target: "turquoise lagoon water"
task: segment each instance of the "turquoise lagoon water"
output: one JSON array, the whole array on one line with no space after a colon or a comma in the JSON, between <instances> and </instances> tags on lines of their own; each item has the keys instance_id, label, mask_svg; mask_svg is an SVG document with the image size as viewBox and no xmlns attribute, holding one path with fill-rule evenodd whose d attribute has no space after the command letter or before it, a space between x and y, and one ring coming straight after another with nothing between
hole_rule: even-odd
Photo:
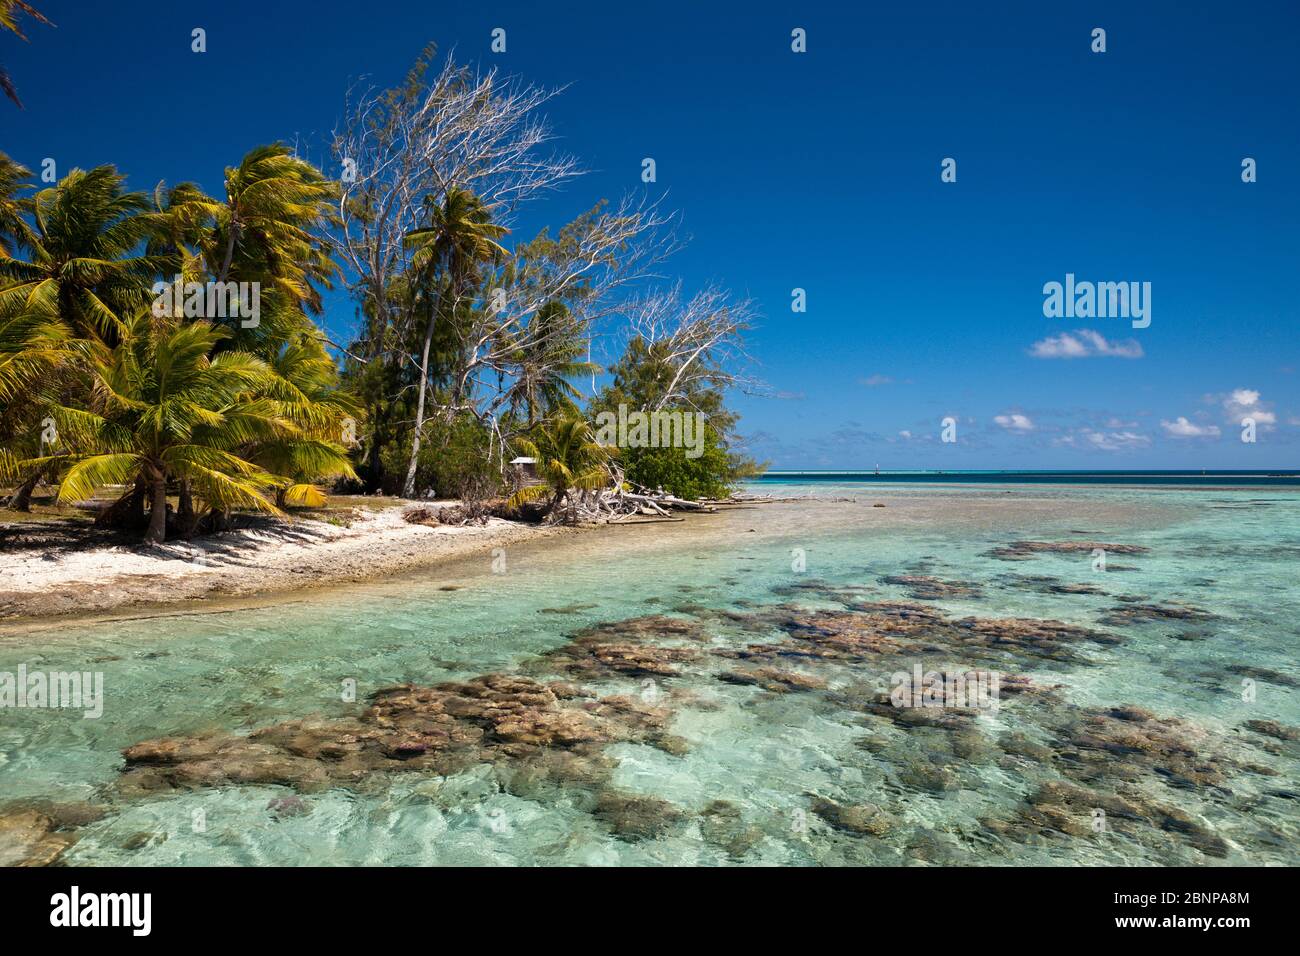
<instances>
[{"instance_id":1,"label":"turquoise lagoon water","mask_svg":"<svg viewBox=\"0 0 1300 956\"><path fill-rule=\"evenodd\" d=\"M501 574L486 557L392 580L247 606L0 632L0 670L102 670L107 700L100 720L60 711L0 710L0 800L89 801L105 805L108 815L81 828L63 861L75 864L791 864L1294 864L1299 827L1296 742L1250 731L1247 720L1299 725L1300 497L1294 490L1005 486L955 487L821 482L756 485L755 490L812 498L734 510L681 523L606 529L510 548ZM585 626L663 613L701 624L708 638L677 676L653 679L608 673L577 678L597 694L629 693L672 710L670 731L686 743L672 753L643 744L613 743L604 750L618 765L598 789L664 801L673 819L632 836L591 811L593 797L579 785L523 793L487 762L445 777L429 772L376 774L351 786L298 795L284 786L230 786L130 796L118 791L123 748L144 740L219 731L244 734L291 718L357 716L373 690L404 681L422 685L496 672L547 673L539 659ZM876 665L791 658L778 666L826 682L826 688L782 693L717 679L736 664L725 651L791 639L762 615L775 606L854 613L844 603L913 600L907 585L883 583L882 577L911 573L976 588L923 603L952 617L1055 619L1120 636L1118 645L1081 643L1073 660L1012 659L1008 667L1056 690L1048 706L1012 702L969 721L959 748L936 728L903 725L857 706L899 669L965 665L916 648ZM1090 779L1078 774L1075 744L1089 716L1123 704L1179 721L1171 733L1224 771L1216 781L1190 783L1156 760L1116 748ZM1100 832L1035 815L1035 793L1060 783L1179 812L1176 824L1147 812L1141 825ZM1110 556L1102 573L1089 552L1041 553L1011 562L989 552L1021 540L1109 542L1145 546L1146 554ZM1133 604L1193 606L1212 617L1104 622L1124 596ZM867 832L819 811L869 804L888 823ZM1056 593L1035 587L1045 581L1093 585L1100 593ZM1003 745L1012 738L1041 745L1031 756ZM356 680L358 703L341 700L341 681ZM1086 799L1067 803L1069 814L1088 820ZM1213 842L1185 839L1190 827Z\"/></svg>"}]
</instances>

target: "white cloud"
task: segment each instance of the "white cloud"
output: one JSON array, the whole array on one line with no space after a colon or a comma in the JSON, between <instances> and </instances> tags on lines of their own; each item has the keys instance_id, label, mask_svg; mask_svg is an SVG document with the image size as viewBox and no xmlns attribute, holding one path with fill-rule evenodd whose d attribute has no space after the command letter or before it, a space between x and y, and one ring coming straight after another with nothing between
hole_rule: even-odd
<instances>
[{"instance_id":1,"label":"white cloud","mask_svg":"<svg viewBox=\"0 0 1300 956\"><path fill-rule=\"evenodd\" d=\"M859 380L861 384L870 387L876 387L894 383L894 378L878 373Z\"/></svg>"},{"instance_id":2,"label":"white cloud","mask_svg":"<svg viewBox=\"0 0 1300 956\"><path fill-rule=\"evenodd\" d=\"M1117 431L1105 432L1085 429L1081 433L1091 447L1104 451L1118 451L1149 446L1151 440L1148 436L1130 431Z\"/></svg>"},{"instance_id":3,"label":"white cloud","mask_svg":"<svg viewBox=\"0 0 1300 956\"><path fill-rule=\"evenodd\" d=\"M899 430L898 435L904 439L910 440L913 436L911 430Z\"/></svg>"},{"instance_id":4,"label":"white cloud","mask_svg":"<svg viewBox=\"0 0 1300 956\"><path fill-rule=\"evenodd\" d=\"M1094 357L1113 357L1131 359L1141 358L1144 354L1142 347L1135 339L1109 341L1098 332L1085 329L1046 338L1033 344L1029 351L1033 357L1051 359L1068 359Z\"/></svg>"},{"instance_id":5,"label":"white cloud","mask_svg":"<svg viewBox=\"0 0 1300 956\"><path fill-rule=\"evenodd\" d=\"M1214 425L1207 425L1203 426L1192 423L1186 417L1180 416L1173 421L1161 420L1161 426L1169 437L1180 438L1216 438L1220 436L1220 429Z\"/></svg>"},{"instance_id":6,"label":"white cloud","mask_svg":"<svg viewBox=\"0 0 1300 956\"><path fill-rule=\"evenodd\" d=\"M999 415L994 417L994 422L1006 430L1025 432L1033 430L1035 426L1031 419L1022 414L1016 413L1012 413L1008 415Z\"/></svg>"},{"instance_id":7,"label":"white cloud","mask_svg":"<svg viewBox=\"0 0 1300 956\"><path fill-rule=\"evenodd\" d=\"M1230 424L1239 426L1244 418L1252 418L1257 425L1268 428L1276 423L1276 414L1269 408L1270 403L1262 403L1260 391L1239 387L1221 400Z\"/></svg>"}]
</instances>

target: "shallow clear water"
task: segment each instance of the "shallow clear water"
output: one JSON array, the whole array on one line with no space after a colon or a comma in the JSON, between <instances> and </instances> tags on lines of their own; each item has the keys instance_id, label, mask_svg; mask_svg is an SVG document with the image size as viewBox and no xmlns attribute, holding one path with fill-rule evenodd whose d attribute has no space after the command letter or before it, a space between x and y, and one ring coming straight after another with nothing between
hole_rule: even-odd
<instances>
[{"instance_id":1,"label":"shallow clear water","mask_svg":"<svg viewBox=\"0 0 1300 956\"><path fill-rule=\"evenodd\" d=\"M487 558L366 586L294 597L282 603L0 633L0 671L103 671L107 701L99 720L68 711L0 709L0 799L105 802L110 814L81 828L63 860L76 864L547 864L1196 863L1254 865L1297 862L1297 744L1244 729L1249 719L1299 726L1300 494L1251 490L855 486L820 483L757 490L855 499L768 504L675 524L610 529L512 547L499 574ZM422 685L523 668L542 678L565 676L536 661L584 626L660 613L703 622L707 652L671 677L583 676L581 682L603 696L624 692L673 709L671 732L688 745L675 755L642 743L612 743L604 750L618 765L601 789L667 800L679 816L640 840L613 831L578 787L526 794L503 784L502 768L484 763L446 777L424 772L378 774L350 786L304 794L288 814L272 802L294 794L281 786L210 787L138 796L118 792L123 749L146 739L221 731L245 733L303 715L356 716L373 690L402 681ZM899 726L852 703L899 668L969 665L916 651L877 666L836 661L796 661L787 668L828 682L827 689L782 693L717 680L735 662L713 652L788 639L778 629L746 630L710 611L754 613L783 602L844 612L835 588L864 585L866 601L912 600L908 587L881 582L882 576L918 573L978 587L981 593L923 602L955 618L1046 618L1105 630L1125 639L1116 646L1081 643L1075 660L1018 659L1015 670L1059 689L1049 707L1010 703L970 724L991 749L961 756L938 729ZM1214 785L1183 786L1157 762L1132 775L1088 782L1097 791L1180 810L1223 843L1211 854L1170 827L1099 833L1028 824L1009 835L988 820L1018 819L1039 787L1070 773L1070 736L1087 713L1121 704L1175 719L1197 753L1221 756L1227 777ZM1001 561L989 551L1017 540L1088 540L1146 546L1145 555L1109 555L1104 573L1086 551ZM1210 619L1100 623L1122 595L1155 604L1182 603L1214 614ZM881 833L863 833L814 811L818 799L881 808L891 822ZM995 745L1013 733L1059 747L1053 759L1016 760ZM1096 586L1099 594L1043 593L1026 585L1030 576ZM358 703L344 702L341 687L355 679ZM1116 774L1136 760L1117 751ZM1253 700L1243 700L1243 680L1253 680Z\"/></svg>"}]
</instances>

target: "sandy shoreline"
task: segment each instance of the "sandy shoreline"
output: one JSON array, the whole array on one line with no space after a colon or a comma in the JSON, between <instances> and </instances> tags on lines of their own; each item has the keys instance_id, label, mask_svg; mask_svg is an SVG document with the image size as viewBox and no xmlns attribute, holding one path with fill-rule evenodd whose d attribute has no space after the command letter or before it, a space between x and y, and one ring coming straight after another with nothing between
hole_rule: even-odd
<instances>
[{"instance_id":1,"label":"sandy shoreline","mask_svg":"<svg viewBox=\"0 0 1300 956\"><path fill-rule=\"evenodd\" d=\"M572 528L543 527L491 519L483 526L428 526L404 522L402 506L345 508L328 519L300 518L292 522L265 521L252 528L149 548L130 540L96 541L83 529L45 525L7 526L10 538L0 546L0 632L17 633L91 619L225 610L255 604L274 603L349 584L365 584L416 572L425 583L455 582L464 576L469 561L491 562L493 549L575 532ZM754 531L753 509L762 508L767 534L794 536L839 534L858 526L863 532L914 528L939 522L952 527L983 526L1010 509L1015 518L1008 527L1058 518L1063 502L1055 496L963 490L958 495L932 488L925 496L874 494L857 499L809 499L725 506L712 515L692 515L683 523L657 523L655 534L642 536L626 529L617 532L623 541L644 548L694 546L702 537L727 539ZM1069 518L1080 528L1099 529L1132 517L1130 503L1078 504ZM588 544L603 536L581 535ZM455 502L421 502L439 507Z\"/></svg>"},{"instance_id":2,"label":"sandy shoreline","mask_svg":"<svg viewBox=\"0 0 1300 956\"><path fill-rule=\"evenodd\" d=\"M485 526L428 526L404 522L400 508L358 512L346 525L308 519L166 544L158 549L127 545L68 548L42 546L39 542L0 553L0 621L7 625L49 623L51 616L66 620L134 609L161 609L169 606L235 598L252 598L369 580L454 559L489 553L492 549L564 531L489 518Z\"/></svg>"}]
</instances>

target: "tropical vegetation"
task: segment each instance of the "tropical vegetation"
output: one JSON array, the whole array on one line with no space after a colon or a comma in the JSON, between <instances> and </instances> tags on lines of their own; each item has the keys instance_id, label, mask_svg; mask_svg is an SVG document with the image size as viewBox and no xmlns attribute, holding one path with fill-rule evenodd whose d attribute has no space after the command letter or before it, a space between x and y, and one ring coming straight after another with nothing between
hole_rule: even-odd
<instances>
[{"instance_id":1,"label":"tropical vegetation","mask_svg":"<svg viewBox=\"0 0 1300 956\"><path fill-rule=\"evenodd\" d=\"M52 25L48 19L35 8L22 0L0 0L0 31L6 31L25 41L27 39L20 26L20 17L25 15L43 24ZM0 90L18 107L23 108L15 85L2 64L0 64Z\"/></svg>"},{"instance_id":2,"label":"tropical vegetation","mask_svg":"<svg viewBox=\"0 0 1300 956\"><path fill-rule=\"evenodd\" d=\"M27 511L42 486L61 504L94 504L97 524L135 531L148 543L229 527L235 515L321 507L330 491L457 497L507 496L515 506L534 502L553 521L573 514L573 503L617 481L686 495L721 496L753 467L738 450L725 392L739 383L729 366L751 310L714 289L687 300L645 288L659 263L675 248L674 219L645 197L602 202L560 228L517 239L516 210L582 172L573 158L549 152L550 132L537 112L552 92L448 62L435 71L424 55L399 87L349 103L328 164L314 165L283 144L255 146L225 172L223 188L213 196L191 181L136 191L113 165L70 170L51 183L0 152L0 485L10 488L8 508ZM692 410L707 417L705 454L687 460L681 448L615 449L597 442L586 417L621 402L649 410ZM539 484L519 487L506 463L519 454L536 459ZM17 10L39 18L24 2L0 0L0 26L15 30Z\"/></svg>"}]
</instances>

